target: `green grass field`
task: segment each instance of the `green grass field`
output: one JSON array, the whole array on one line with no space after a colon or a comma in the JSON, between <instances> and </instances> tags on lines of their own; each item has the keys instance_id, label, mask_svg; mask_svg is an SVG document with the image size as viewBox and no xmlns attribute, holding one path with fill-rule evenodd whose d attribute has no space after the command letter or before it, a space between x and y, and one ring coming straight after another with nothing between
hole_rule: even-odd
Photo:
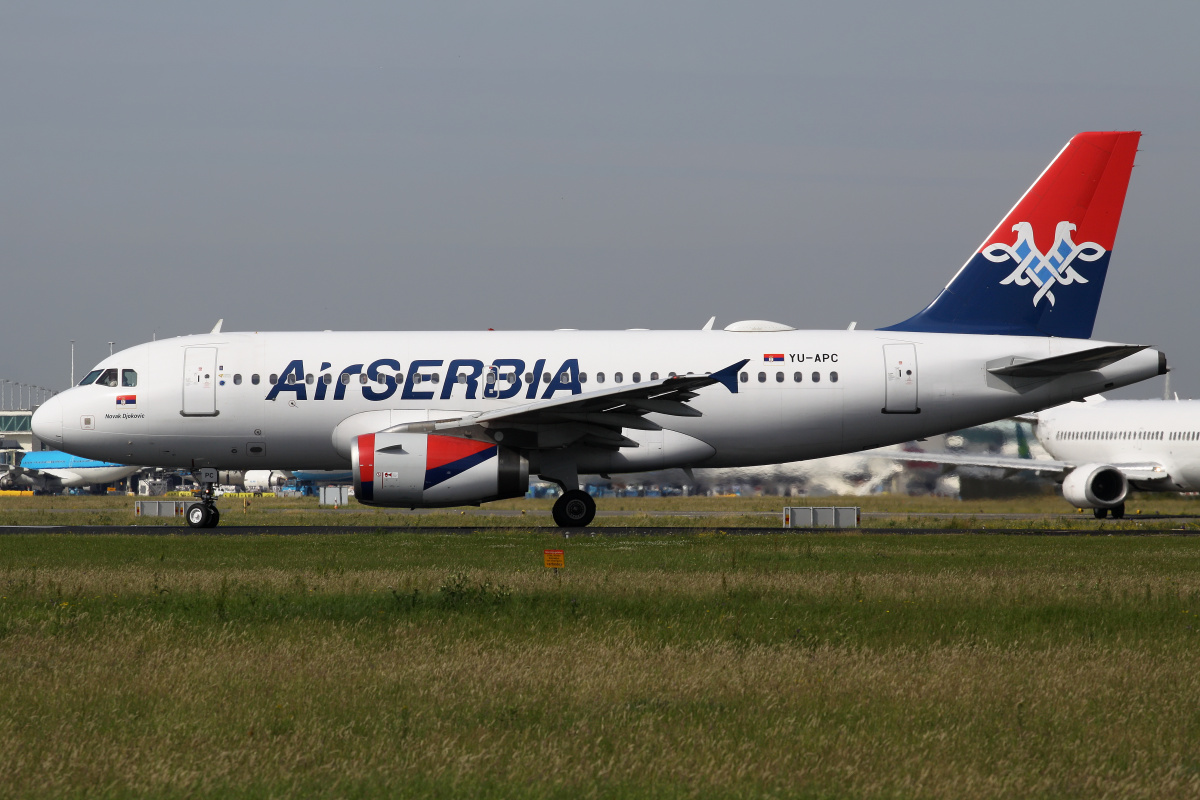
<instances>
[{"instance_id":1,"label":"green grass field","mask_svg":"<svg viewBox=\"0 0 1200 800\"><path fill-rule=\"evenodd\" d=\"M596 525L642 527L686 527L713 530L729 527L779 528L784 505L859 505L864 513L863 526L879 528L969 528L986 527L1020 528L1045 527L1108 530L1200 529L1200 499L1163 494L1134 494L1128 503L1128 517L1121 522L1097 522L1089 512L1081 514L1055 495L989 500L961 501L942 498L875 495L868 497L744 497L600 498ZM334 525L373 528L443 526L528 528L553 525L550 515L551 499L518 499L490 503L480 508L436 509L413 513L407 510L370 508L352 501L344 509L320 508L315 497L294 499L276 498L223 498L218 502L224 526ZM0 497L0 526L89 525L120 525L183 526L183 521L133 516L134 498L122 496L40 496L36 497ZM1154 519L1160 515L1197 516L1195 520ZM1001 521L987 518L997 514L1018 516Z\"/></svg>"},{"instance_id":2,"label":"green grass field","mask_svg":"<svg viewBox=\"0 0 1200 800\"><path fill-rule=\"evenodd\" d=\"M1011 536L822 534L741 536L563 537L514 530L463 536L376 532L339 536L2 536L0 552L0 796L179 797L365 796L620 797L1194 797L1200 794L1200 540L1165 535L1055 538ZM567 568L556 576L541 565L544 547L564 548Z\"/></svg>"}]
</instances>

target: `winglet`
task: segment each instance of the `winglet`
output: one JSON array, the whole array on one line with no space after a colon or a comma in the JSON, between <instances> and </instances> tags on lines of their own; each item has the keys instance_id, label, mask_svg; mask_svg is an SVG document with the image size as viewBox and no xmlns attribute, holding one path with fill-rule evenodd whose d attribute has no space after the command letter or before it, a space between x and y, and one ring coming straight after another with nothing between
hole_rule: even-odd
<instances>
[{"instance_id":1,"label":"winglet","mask_svg":"<svg viewBox=\"0 0 1200 800\"><path fill-rule=\"evenodd\" d=\"M220 333L224 321L222 317L221 319L219 319L210 332L212 334Z\"/></svg>"},{"instance_id":2,"label":"winglet","mask_svg":"<svg viewBox=\"0 0 1200 800\"><path fill-rule=\"evenodd\" d=\"M716 320L716 316L714 315L708 320L701 330L707 331L711 331Z\"/></svg>"},{"instance_id":3,"label":"winglet","mask_svg":"<svg viewBox=\"0 0 1200 800\"><path fill-rule=\"evenodd\" d=\"M742 367L748 363L750 359L743 359L743 360L731 365L712 374L712 378L726 387L732 393L738 393L738 373Z\"/></svg>"}]
</instances>

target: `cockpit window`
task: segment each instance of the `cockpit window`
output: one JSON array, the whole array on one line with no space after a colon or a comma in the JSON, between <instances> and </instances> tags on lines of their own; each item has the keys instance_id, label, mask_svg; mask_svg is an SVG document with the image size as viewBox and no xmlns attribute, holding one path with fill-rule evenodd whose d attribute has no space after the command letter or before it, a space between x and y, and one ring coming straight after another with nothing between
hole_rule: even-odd
<instances>
[{"instance_id":1,"label":"cockpit window","mask_svg":"<svg viewBox=\"0 0 1200 800\"><path fill-rule=\"evenodd\" d=\"M129 369L122 369L122 380L121 385L125 387L137 387L137 374L135 370Z\"/></svg>"},{"instance_id":2,"label":"cockpit window","mask_svg":"<svg viewBox=\"0 0 1200 800\"><path fill-rule=\"evenodd\" d=\"M97 380L97 384L102 386L115 387L117 386L118 377L116 368L105 369L104 371Z\"/></svg>"},{"instance_id":3,"label":"cockpit window","mask_svg":"<svg viewBox=\"0 0 1200 800\"><path fill-rule=\"evenodd\" d=\"M79 386L84 386L93 383L101 373L103 370L94 370L90 372L80 381Z\"/></svg>"}]
</instances>

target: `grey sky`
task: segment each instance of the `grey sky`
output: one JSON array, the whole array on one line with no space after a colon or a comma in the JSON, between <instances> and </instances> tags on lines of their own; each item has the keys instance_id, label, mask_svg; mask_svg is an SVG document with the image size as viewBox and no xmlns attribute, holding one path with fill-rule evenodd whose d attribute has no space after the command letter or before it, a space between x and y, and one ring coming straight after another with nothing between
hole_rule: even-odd
<instances>
[{"instance_id":1,"label":"grey sky","mask_svg":"<svg viewBox=\"0 0 1200 800\"><path fill-rule=\"evenodd\" d=\"M77 375L117 345L207 330L222 316L228 329L698 328L713 313L721 326L742 318L776 319L801 327L873 327L903 320L928 303L1071 135L1090 128L1145 130L1095 333L1096 337L1161 345L1176 368L1171 384L1183 395L1200 396L1200 357L1193 346L1200 286L1192 239L1200 197L1199 3L750 3L640 2L568 3L46 3L9 0L0 6L0 238L5 328L0 376L62 389L68 378L68 339L77 339ZM1124 392L1135 397L1161 393L1158 381Z\"/></svg>"}]
</instances>

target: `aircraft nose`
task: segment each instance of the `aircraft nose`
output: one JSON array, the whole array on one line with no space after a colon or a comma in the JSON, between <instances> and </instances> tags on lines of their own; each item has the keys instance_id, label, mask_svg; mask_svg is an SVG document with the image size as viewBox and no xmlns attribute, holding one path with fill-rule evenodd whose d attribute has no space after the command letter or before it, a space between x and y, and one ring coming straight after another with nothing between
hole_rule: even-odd
<instances>
[{"instance_id":1,"label":"aircraft nose","mask_svg":"<svg viewBox=\"0 0 1200 800\"><path fill-rule=\"evenodd\" d=\"M60 396L56 395L49 398L34 412L31 422L31 427L35 436L42 441L56 448L61 447L63 440L63 402Z\"/></svg>"}]
</instances>

